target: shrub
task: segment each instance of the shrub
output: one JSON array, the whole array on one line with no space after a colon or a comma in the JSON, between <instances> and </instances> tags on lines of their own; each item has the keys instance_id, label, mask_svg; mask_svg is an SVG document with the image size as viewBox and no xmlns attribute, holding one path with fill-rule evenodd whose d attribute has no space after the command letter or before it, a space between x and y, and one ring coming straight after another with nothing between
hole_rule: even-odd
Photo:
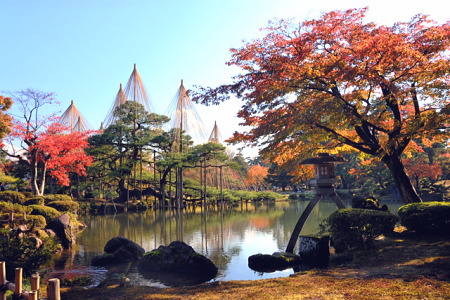
<instances>
[{"instance_id":1,"label":"shrub","mask_svg":"<svg viewBox=\"0 0 450 300\"><path fill-rule=\"evenodd\" d=\"M47 261L55 250L57 245L52 238L44 238L41 246L37 247L36 239L31 236L24 236L20 239L13 231L2 229L0 229L0 249L3 249L0 253L0 261L6 261L7 274L14 274L14 269L19 267L23 268L24 276L28 277L39 269L39 267Z\"/></svg>"},{"instance_id":2,"label":"shrub","mask_svg":"<svg viewBox=\"0 0 450 300\"><path fill-rule=\"evenodd\" d=\"M72 197L68 195L60 194L49 194L43 196L45 200L45 204L47 204L51 202L58 201L73 201Z\"/></svg>"},{"instance_id":3,"label":"shrub","mask_svg":"<svg viewBox=\"0 0 450 300\"><path fill-rule=\"evenodd\" d=\"M33 230L42 229L46 227L47 223L44 216L40 215L31 215L27 216L27 222L26 222L29 228L32 228Z\"/></svg>"},{"instance_id":4,"label":"shrub","mask_svg":"<svg viewBox=\"0 0 450 300\"><path fill-rule=\"evenodd\" d=\"M275 201L278 199L285 197L277 193L268 191L264 191L266 192L258 192L257 194L257 198L253 200L258 201Z\"/></svg>"},{"instance_id":5,"label":"shrub","mask_svg":"<svg viewBox=\"0 0 450 300\"><path fill-rule=\"evenodd\" d=\"M138 201L134 202L129 202L127 206L129 211L144 211L148 209L148 205L143 201Z\"/></svg>"},{"instance_id":6,"label":"shrub","mask_svg":"<svg viewBox=\"0 0 450 300\"><path fill-rule=\"evenodd\" d=\"M32 198L34 196L32 192L28 191L21 191L22 194L27 198Z\"/></svg>"},{"instance_id":7,"label":"shrub","mask_svg":"<svg viewBox=\"0 0 450 300\"><path fill-rule=\"evenodd\" d=\"M240 200L245 200L252 201L257 198L257 192L251 191L236 190L232 190L231 193Z\"/></svg>"},{"instance_id":8,"label":"shrub","mask_svg":"<svg viewBox=\"0 0 450 300\"><path fill-rule=\"evenodd\" d=\"M28 227L27 228L34 232L35 231L39 229L42 229L46 227L47 223L44 217L40 215L31 215L27 214L32 211L31 210L28 206L29 211L27 211L26 220L24 220L23 216L24 218L23 212L25 211L19 212L14 212L13 215L14 220L13 223L13 227L15 227L19 224L24 224ZM9 223L10 217L10 213L0 213L0 221L4 223L11 224Z\"/></svg>"},{"instance_id":9,"label":"shrub","mask_svg":"<svg viewBox=\"0 0 450 300\"><path fill-rule=\"evenodd\" d=\"M326 221L330 235L337 253L355 249L366 249L371 247L375 238L382 234L384 234L392 232L398 220L397 216L388 212L382 211L362 209L344 209L336 211L329 216Z\"/></svg>"},{"instance_id":10,"label":"shrub","mask_svg":"<svg viewBox=\"0 0 450 300\"><path fill-rule=\"evenodd\" d=\"M10 213L8 212L21 213L26 212L27 214L31 213L31 208L21 205L17 203L12 204L14 203L0 201L0 212L3 213Z\"/></svg>"},{"instance_id":11,"label":"shrub","mask_svg":"<svg viewBox=\"0 0 450 300\"><path fill-rule=\"evenodd\" d=\"M79 208L79 204L77 202L73 201L53 201L49 203L48 202L47 206L52 207L59 211L64 212L68 211L73 212L77 212Z\"/></svg>"},{"instance_id":12,"label":"shrub","mask_svg":"<svg viewBox=\"0 0 450 300\"><path fill-rule=\"evenodd\" d=\"M24 203L24 205L44 205L45 201L44 202L44 197L40 196L35 196L37 197L28 198Z\"/></svg>"},{"instance_id":13,"label":"shrub","mask_svg":"<svg viewBox=\"0 0 450 300\"><path fill-rule=\"evenodd\" d=\"M352 208L370 209L374 210L378 210L387 211L388 207L384 205L380 207L380 203L379 200L373 197L365 197L367 198L361 197L354 197L352 200Z\"/></svg>"},{"instance_id":14,"label":"shrub","mask_svg":"<svg viewBox=\"0 0 450 300\"><path fill-rule=\"evenodd\" d=\"M227 202L236 202L240 200L240 199L233 194L230 190L223 190L223 200ZM219 201L221 200L220 198Z\"/></svg>"},{"instance_id":15,"label":"shrub","mask_svg":"<svg viewBox=\"0 0 450 300\"><path fill-rule=\"evenodd\" d=\"M22 193L14 191L3 191L1 192L0 193L0 201L4 201L6 202L22 204L24 203L26 199L24 195Z\"/></svg>"},{"instance_id":16,"label":"shrub","mask_svg":"<svg viewBox=\"0 0 450 300\"><path fill-rule=\"evenodd\" d=\"M66 275L66 277L60 278L61 285L64 286L68 287L71 286L87 286L92 284L92 279L90 276L86 275L73 276L71 273L70 275Z\"/></svg>"},{"instance_id":17,"label":"shrub","mask_svg":"<svg viewBox=\"0 0 450 300\"><path fill-rule=\"evenodd\" d=\"M34 215L40 215L44 216L45 220L48 222L57 217L61 215L61 213L57 210L54 208L42 205L31 205L28 207L32 208L32 210L31 214Z\"/></svg>"},{"instance_id":18,"label":"shrub","mask_svg":"<svg viewBox=\"0 0 450 300\"><path fill-rule=\"evenodd\" d=\"M446 202L424 202L422 203L413 203L402 206L398 209L398 215L399 215L401 224L410 230L422 233L448 233L450 230L450 203Z\"/></svg>"},{"instance_id":19,"label":"shrub","mask_svg":"<svg viewBox=\"0 0 450 300\"><path fill-rule=\"evenodd\" d=\"M298 200L299 198L297 194L293 193L294 194L290 194L288 197L289 200Z\"/></svg>"}]
</instances>

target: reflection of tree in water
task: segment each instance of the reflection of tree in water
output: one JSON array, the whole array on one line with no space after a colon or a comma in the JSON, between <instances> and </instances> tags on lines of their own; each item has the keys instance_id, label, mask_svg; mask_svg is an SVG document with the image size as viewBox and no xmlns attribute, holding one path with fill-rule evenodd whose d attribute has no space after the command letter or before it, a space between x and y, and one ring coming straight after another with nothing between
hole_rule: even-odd
<instances>
[{"instance_id":1,"label":"reflection of tree in water","mask_svg":"<svg viewBox=\"0 0 450 300\"><path fill-rule=\"evenodd\" d=\"M182 224L178 223L176 212L172 211L148 211L141 213L133 213L103 216L95 216L83 217L89 228L78 238L84 252L78 254L87 256L89 252L102 253L104 246L109 239L121 235L138 243L147 251L155 249L162 245L166 245L180 238L179 225L182 225L182 235L183 241L212 260L219 268L221 275L228 270L231 260L240 255L245 251L242 246L248 232L256 232L271 236L276 242L277 249L273 251L284 249L290 237L291 230L303 208L308 204L305 202L284 202L271 205L249 203L221 211L215 210L189 209L184 212ZM323 201L320 205L320 209L314 211L305 225L305 233L317 231L319 221L326 218L335 208L335 203ZM242 268L249 267L243 264ZM87 265L91 262L86 260Z\"/></svg>"}]
</instances>

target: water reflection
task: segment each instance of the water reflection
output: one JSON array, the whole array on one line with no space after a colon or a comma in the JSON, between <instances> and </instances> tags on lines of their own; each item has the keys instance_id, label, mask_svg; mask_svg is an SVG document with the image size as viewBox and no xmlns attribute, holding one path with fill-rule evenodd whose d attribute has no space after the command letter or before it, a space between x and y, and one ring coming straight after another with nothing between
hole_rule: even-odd
<instances>
[{"instance_id":1,"label":"water reflection","mask_svg":"<svg viewBox=\"0 0 450 300\"><path fill-rule=\"evenodd\" d=\"M213 261L219 269L219 273L215 280L249 280L267 278L283 277L293 273L292 269L270 273L259 273L252 270L248 267L248 257L257 253L268 254L278 251L284 251L289 240L291 232L303 210L308 202L281 202L266 204L242 203L235 207L219 210L204 210L200 207L191 207L182 211L148 211L141 213L135 213L99 216L86 216L82 218L89 227L78 236L78 248L69 252L59 265L64 264L67 269L79 265L89 266L93 256L103 253L103 248L107 241L116 236L122 236L139 243L147 252L176 240L183 241ZM314 209L302 230L302 235L319 233L319 223L337 209L334 202L321 201Z\"/></svg>"}]
</instances>

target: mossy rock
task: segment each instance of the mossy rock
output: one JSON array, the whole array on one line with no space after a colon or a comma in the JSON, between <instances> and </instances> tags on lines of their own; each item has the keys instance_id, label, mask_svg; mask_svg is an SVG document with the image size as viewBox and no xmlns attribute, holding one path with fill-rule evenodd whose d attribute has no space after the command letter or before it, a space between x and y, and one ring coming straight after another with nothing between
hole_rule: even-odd
<instances>
[{"instance_id":1,"label":"mossy rock","mask_svg":"<svg viewBox=\"0 0 450 300\"><path fill-rule=\"evenodd\" d=\"M379 200L373 197L363 197L357 196L352 199L352 208L363 209L379 210L384 211L388 211L388 207L386 205L380 206L380 204Z\"/></svg>"},{"instance_id":2,"label":"mossy rock","mask_svg":"<svg viewBox=\"0 0 450 300\"><path fill-rule=\"evenodd\" d=\"M280 270L284 270L300 264L303 262L300 256L289 253L275 253L271 255L269 254L257 254L253 255L248 258L248 266L253 270L259 272L272 272Z\"/></svg>"},{"instance_id":3,"label":"mossy rock","mask_svg":"<svg viewBox=\"0 0 450 300\"><path fill-rule=\"evenodd\" d=\"M217 275L218 269L211 260L201 254L197 253L192 247L180 241L175 241L166 246L160 246L159 248L146 253L144 255L138 262L138 269L140 273L151 272L163 272L187 274L204 278L205 281L213 278Z\"/></svg>"},{"instance_id":4,"label":"mossy rock","mask_svg":"<svg viewBox=\"0 0 450 300\"><path fill-rule=\"evenodd\" d=\"M108 241L104 247L104 254L98 255L93 258L91 262L91 266L105 266L117 264L129 263L133 263L137 261L144 255L145 251L141 246L134 242L126 238L118 236L113 238Z\"/></svg>"}]
</instances>

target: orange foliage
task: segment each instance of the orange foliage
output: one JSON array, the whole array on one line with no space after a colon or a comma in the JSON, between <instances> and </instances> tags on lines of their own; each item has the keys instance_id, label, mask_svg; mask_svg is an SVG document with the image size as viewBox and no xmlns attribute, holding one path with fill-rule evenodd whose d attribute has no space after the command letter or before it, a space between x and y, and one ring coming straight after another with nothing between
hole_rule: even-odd
<instances>
[{"instance_id":1,"label":"orange foliage","mask_svg":"<svg viewBox=\"0 0 450 300\"><path fill-rule=\"evenodd\" d=\"M266 185L266 183L264 179L267 177L268 172L268 168L260 165L254 165L248 170L247 175L246 185L249 186L253 186L262 187Z\"/></svg>"},{"instance_id":2,"label":"orange foliage","mask_svg":"<svg viewBox=\"0 0 450 300\"><path fill-rule=\"evenodd\" d=\"M72 172L82 176L86 176L86 167L92 164L93 159L85 153L84 149L88 147L88 137L92 132L83 132L75 131L65 135L66 128L57 123L53 123L48 127L46 132L41 134L36 145L31 146L39 152L39 160L46 163L51 176L57 179L58 183L64 186L68 186L70 183L68 174Z\"/></svg>"},{"instance_id":3,"label":"orange foliage","mask_svg":"<svg viewBox=\"0 0 450 300\"><path fill-rule=\"evenodd\" d=\"M389 167L407 202L419 200L414 190L402 179L406 177L402 167L397 167L405 150L419 151L411 141L425 137L448 137L449 131L441 130L448 127L450 90L450 21L444 24L437 24L424 15L417 15L408 22L399 22L390 27L364 21L367 8L324 13L319 19L290 23L286 21L274 22L267 28L267 35L262 38L248 42L241 49L232 49L232 59L227 64L241 68L244 72L237 76L234 83L213 88L201 88L194 98L199 103L216 104L229 98L230 93L244 100L239 115L243 120L242 124L252 126L249 131L235 134L231 141L238 142L246 141L253 145L263 146L260 154L283 165L290 161L292 167L305 158L324 151L349 146L360 152L379 158Z\"/></svg>"},{"instance_id":4,"label":"orange foliage","mask_svg":"<svg viewBox=\"0 0 450 300\"><path fill-rule=\"evenodd\" d=\"M409 174L418 178L429 178L432 180L437 180L440 175L442 175L442 170L441 166L437 163L430 164L426 162L424 158L421 157L413 159L405 159L404 164Z\"/></svg>"},{"instance_id":5,"label":"orange foliage","mask_svg":"<svg viewBox=\"0 0 450 300\"><path fill-rule=\"evenodd\" d=\"M13 102L10 97L4 97L0 95L0 147L4 146L1 140L10 130L11 125L12 127L12 119L10 115L4 113L12 106Z\"/></svg>"}]
</instances>

